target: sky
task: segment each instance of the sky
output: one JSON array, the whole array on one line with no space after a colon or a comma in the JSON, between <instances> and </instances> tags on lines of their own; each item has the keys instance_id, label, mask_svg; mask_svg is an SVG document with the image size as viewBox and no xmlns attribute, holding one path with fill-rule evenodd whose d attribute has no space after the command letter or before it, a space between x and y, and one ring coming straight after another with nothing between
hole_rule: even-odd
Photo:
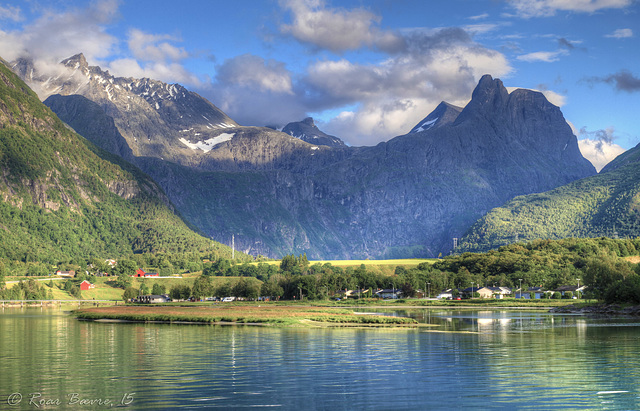
<instances>
[{"instance_id":1,"label":"sky","mask_svg":"<svg viewBox=\"0 0 640 411\"><path fill-rule=\"evenodd\" d=\"M181 84L206 98L240 124L279 127L312 115L320 129L354 146L372 145L406 133L442 101L464 107L482 74L489 74L502 80L506 87L535 89L544 93L551 102L559 106L577 136L583 153L598 169L620 153L640 142L640 0L176 0L0 0L0 56L9 62L19 57L32 57L43 72L64 59L82 51L90 65L97 65L117 76L154 79Z\"/></svg>"}]
</instances>

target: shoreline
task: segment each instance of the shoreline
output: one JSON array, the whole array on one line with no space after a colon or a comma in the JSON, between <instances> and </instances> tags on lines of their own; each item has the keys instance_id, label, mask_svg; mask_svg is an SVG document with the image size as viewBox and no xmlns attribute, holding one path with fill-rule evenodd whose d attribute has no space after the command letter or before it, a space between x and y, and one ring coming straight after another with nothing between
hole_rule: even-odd
<instances>
[{"instance_id":1,"label":"shoreline","mask_svg":"<svg viewBox=\"0 0 640 411\"><path fill-rule=\"evenodd\" d=\"M555 307L550 310L549 313L568 314L578 314L598 316L606 316L610 317L615 316L625 316L640 317L640 306L623 306L616 304L605 304L582 306L572 305L560 307Z\"/></svg>"}]
</instances>

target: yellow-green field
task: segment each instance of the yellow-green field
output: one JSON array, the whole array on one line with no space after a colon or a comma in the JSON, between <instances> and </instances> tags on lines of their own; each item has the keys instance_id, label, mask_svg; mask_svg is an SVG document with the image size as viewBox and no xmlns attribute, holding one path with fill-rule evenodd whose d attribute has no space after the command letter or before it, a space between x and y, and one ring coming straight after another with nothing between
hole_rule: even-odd
<instances>
[{"instance_id":1,"label":"yellow-green field","mask_svg":"<svg viewBox=\"0 0 640 411\"><path fill-rule=\"evenodd\" d=\"M439 260L437 259L428 259L402 259L380 260L319 260L309 261L309 265L319 264L323 265L329 263L334 266L340 267L359 266L363 264L368 267L375 266L404 266L408 268L414 267L424 262L431 263L431 264ZM281 260L277 260L273 261L267 261L263 263L280 266Z\"/></svg>"},{"instance_id":2,"label":"yellow-green field","mask_svg":"<svg viewBox=\"0 0 640 411\"><path fill-rule=\"evenodd\" d=\"M409 268L416 266L423 262L434 263L438 259L395 259L391 260L328 260L310 261L310 266L317 263L322 264L329 263L334 266L346 267L353 266L359 266L363 264L368 267L371 266L402 266Z\"/></svg>"}]
</instances>

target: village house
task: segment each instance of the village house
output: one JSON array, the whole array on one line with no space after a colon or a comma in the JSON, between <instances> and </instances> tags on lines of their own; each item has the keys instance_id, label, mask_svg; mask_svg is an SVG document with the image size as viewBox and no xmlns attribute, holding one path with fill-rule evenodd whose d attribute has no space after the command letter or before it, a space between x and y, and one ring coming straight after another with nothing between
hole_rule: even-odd
<instances>
[{"instance_id":1,"label":"village house","mask_svg":"<svg viewBox=\"0 0 640 411\"><path fill-rule=\"evenodd\" d=\"M396 299L401 298L402 292L402 290L398 289L380 289L382 290L378 290L375 294L381 298L386 299Z\"/></svg>"},{"instance_id":2,"label":"village house","mask_svg":"<svg viewBox=\"0 0 640 411\"><path fill-rule=\"evenodd\" d=\"M583 285L584 286L572 285L564 285L566 286L561 286L555 289L554 292L559 292L564 297L566 293L570 292L575 296L576 296L578 291L582 294L587 287Z\"/></svg>"},{"instance_id":3,"label":"village house","mask_svg":"<svg viewBox=\"0 0 640 411\"><path fill-rule=\"evenodd\" d=\"M54 273L58 276L68 278L74 278L76 274L75 271L72 270L68 271L63 271L59 270Z\"/></svg>"},{"instance_id":4,"label":"village house","mask_svg":"<svg viewBox=\"0 0 640 411\"><path fill-rule=\"evenodd\" d=\"M148 273L141 269L137 269L136 272L136 274L131 277L159 277L159 273Z\"/></svg>"},{"instance_id":5,"label":"village house","mask_svg":"<svg viewBox=\"0 0 640 411\"><path fill-rule=\"evenodd\" d=\"M142 296L138 297L138 301L142 303L159 303L170 302L171 298L167 295L144 295L146 296Z\"/></svg>"},{"instance_id":6,"label":"village house","mask_svg":"<svg viewBox=\"0 0 640 411\"><path fill-rule=\"evenodd\" d=\"M84 280L80 285L80 290L82 291L86 291L95 288L95 285L86 280Z\"/></svg>"},{"instance_id":7,"label":"village house","mask_svg":"<svg viewBox=\"0 0 640 411\"><path fill-rule=\"evenodd\" d=\"M438 299L452 299L453 297L453 289L448 289L440 292L436 297Z\"/></svg>"},{"instance_id":8,"label":"village house","mask_svg":"<svg viewBox=\"0 0 640 411\"><path fill-rule=\"evenodd\" d=\"M546 293L550 291L548 291L543 289L543 287L530 287L526 290L517 290L514 297L517 299L542 299L546 298Z\"/></svg>"},{"instance_id":9,"label":"village house","mask_svg":"<svg viewBox=\"0 0 640 411\"><path fill-rule=\"evenodd\" d=\"M511 294L511 290L509 288L505 287L483 287L491 291L492 294L492 298L501 299L502 299Z\"/></svg>"}]
</instances>

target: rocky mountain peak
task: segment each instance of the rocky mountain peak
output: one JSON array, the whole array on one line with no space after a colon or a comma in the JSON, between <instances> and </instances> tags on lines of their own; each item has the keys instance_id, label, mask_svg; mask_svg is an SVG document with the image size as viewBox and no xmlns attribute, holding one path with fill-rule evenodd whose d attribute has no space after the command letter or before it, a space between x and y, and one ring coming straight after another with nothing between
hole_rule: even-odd
<instances>
[{"instance_id":1,"label":"rocky mountain peak","mask_svg":"<svg viewBox=\"0 0 640 411\"><path fill-rule=\"evenodd\" d=\"M285 133L311 144L328 146L333 147L346 147L345 143L337 137L326 134L317 127L312 117L308 117L301 121L288 123L281 131Z\"/></svg>"},{"instance_id":2,"label":"rocky mountain peak","mask_svg":"<svg viewBox=\"0 0 640 411\"><path fill-rule=\"evenodd\" d=\"M443 101L426 117L417 124L410 132L410 134L429 130L449 124L454 122L462 110L462 108L455 106Z\"/></svg>"},{"instance_id":3,"label":"rocky mountain peak","mask_svg":"<svg viewBox=\"0 0 640 411\"><path fill-rule=\"evenodd\" d=\"M73 69L88 69L89 67L88 63L83 53L80 53L61 61L61 64Z\"/></svg>"},{"instance_id":4,"label":"rocky mountain peak","mask_svg":"<svg viewBox=\"0 0 640 411\"><path fill-rule=\"evenodd\" d=\"M500 79L493 79L491 75L483 75L473 92L471 100L464 109L456 121L458 123L468 120L473 117L484 117L489 113L491 114L500 113L507 102L509 98L509 94Z\"/></svg>"}]
</instances>

